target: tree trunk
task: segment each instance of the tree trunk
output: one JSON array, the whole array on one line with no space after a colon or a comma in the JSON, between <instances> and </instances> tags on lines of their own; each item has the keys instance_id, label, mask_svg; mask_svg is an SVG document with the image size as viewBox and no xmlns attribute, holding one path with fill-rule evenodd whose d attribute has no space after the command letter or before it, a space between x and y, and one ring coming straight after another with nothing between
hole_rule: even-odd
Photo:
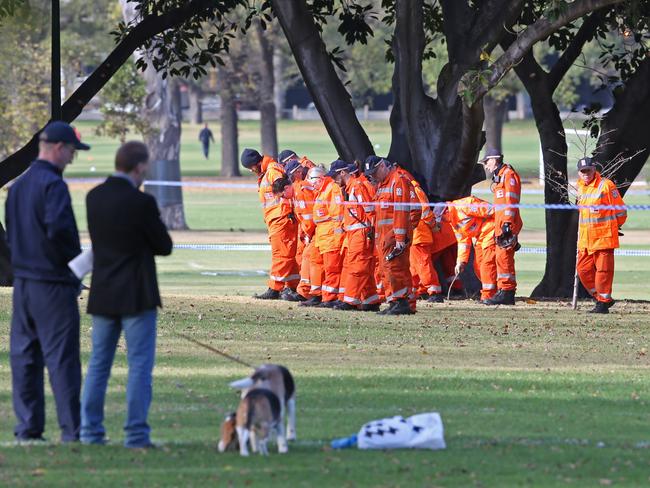
<instances>
[{"instance_id":1,"label":"tree trunk","mask_svg":"<svg viewBox=\"0 0 650 488\"><path fill-rule=\"evenodd\" d=\"M304 0L271 0L271 4L288 41L306 85L314 101L315 105L336 148L340 157L348 161L363 159L374 152L368 137L358 120L351 102L350 96L336 73L322 39Z\"/></svg>"},{"instance_id":2,"label":"tree trunk","mask_svg":"<svg viewBox=\"0 0 650 488\"><path fill-rule=\"evenodd\" d=\"M616 93L614 107L605 115L601 125L601 136L598 142L599 151L596 158L604 162L608 162L620 155L625 158L632 158L617 170L612 178L617 185L621 185L621 191L623 195L628 187L624 185L634 181L650 156L650 110L650 58L646 57L620 92Z\"/></svg>"},{"instance_id":3,"label":"tree trunk","mask_svg":"<svg viewBox=\"0 0 650 488\"><path fill-rule=\"evenodd\" d=\"M283 77L286 61L284 57L281 54L279 49L274 49L274 57L273 61L274 73L274 101L276 109L276 119L280 120L284 118L283 112L286 100L287 84L286 80Z\"/></svg>"},{"instance_id":4,"label":"tree trunk","mask_svg":"<svg viewBox=\"0 0 650 488\"><path fill-rule=\"evenodd\" d=\"M278 150L277 129L276 108L274 98L275 79L273 62L274 60L274 47L267 37L268 31L265 32L257 21L255 24L261 55L259 71L260 75L259 96L261 119L261 144L263 153L277 158Z\"/></svg>"},{"instance_id":5,"label":"tree trunk","mask_svg":"<svg viewBox=\"0 0 650 488\"><path fill-rule=\"evenodd\" d=\"M13 282L13 270L11 263L10 251L7 243L6 232L1 222L0 224L0 286L12 286Z\"/></svg>"},{"instance_id":6,"label":"tree trunk","mask_svg":"<svg viewBox=\"0 0 650 488\"><path fill-rule=\"evenodd\" d=\"M227 88L221 91L221 149L222 153L221 170L221 176L228 177L236 177L241 176L239 168L238 124L238 119L235 100L232 93Z\"/></svg>"},{"instance_id":7,"label":"tree trunk","mask_svg":"<svg viewBox=\"0 0 650 488\"><path fill-rule=\"evenodd\" d=\"M507 110L508 106L507 99L498 100L487 94L484 99L485 128L486 136L486 144L488 148L492 148L502 152L502 138L503 126L506 120Z\"/></svg>"},{"instance_id":8,"label":"tree trunk","mask_svg":"<svg viewBox=\"0 0 650 488\"><path fill-rule=\"evenodd\" d=\"M202 101L203 93L200 85L193 83L187 83L187 90L189 101L189 118L192 123L198 125L203 124L203 120Z\"/></svg>"}]
</instances>

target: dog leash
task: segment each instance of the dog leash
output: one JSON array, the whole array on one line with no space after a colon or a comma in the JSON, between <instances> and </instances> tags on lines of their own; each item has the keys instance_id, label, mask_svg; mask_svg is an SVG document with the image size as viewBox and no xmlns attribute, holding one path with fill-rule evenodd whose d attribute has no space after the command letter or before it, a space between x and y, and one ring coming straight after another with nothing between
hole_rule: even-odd
<instances>
[{"instance_id":1,"label":"dog leash","mask_svg":"<svg viewBox=\"0 0 650 488\"><path fill-rule=\"evenodd\" d=\"M180 333L175 333L175 335L195 344L200 346L208 350L225 358L240 364L251 368L256 370L256 367L251 364L236 357L232 356L213 347L207 344L201 342L184 334Z\"/></svg>"}]
</instances>

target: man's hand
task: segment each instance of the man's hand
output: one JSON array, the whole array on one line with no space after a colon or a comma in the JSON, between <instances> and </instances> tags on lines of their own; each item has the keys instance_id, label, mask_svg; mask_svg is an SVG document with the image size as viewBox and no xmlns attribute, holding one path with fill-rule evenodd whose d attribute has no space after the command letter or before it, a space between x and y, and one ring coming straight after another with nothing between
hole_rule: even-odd
<instances>
[{"instance_id":1,"label":"man's hand","mask_svg":"<svg viewBox=\"0 0 650 488\"><path fill-rule=\"evenodd\" d=\"M456 276L460 275L464 270L466 266L466 263L462 262L458 262L455 266L454 271Z\"/></svg>"}]
</instances>

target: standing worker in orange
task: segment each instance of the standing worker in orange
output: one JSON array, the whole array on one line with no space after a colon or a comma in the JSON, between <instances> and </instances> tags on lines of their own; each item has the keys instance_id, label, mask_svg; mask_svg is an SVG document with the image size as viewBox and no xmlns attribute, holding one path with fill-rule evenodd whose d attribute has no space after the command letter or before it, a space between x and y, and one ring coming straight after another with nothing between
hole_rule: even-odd
<instances>
[{"instance_id":1,"label":"standing worker in orange","mask_svg":"<svg viewBox=\"0 0 650 488\"><path fill-rule=\"evenodd\" d=\"M626 209L579 208L579 231L577 271L582 284L595 299L597 303L590 313L607 314L614 303L612 296L612 286L614 274L614 249L619 248L620 227L625 223L627 215ZM579 172L578 191L578 204L582 206L624 206L624 202L615 184L610 180L601 176L596 168L597 162L588 156L579 160L577 166Z\"/></svg>"},{"instance_id":2,"label":"standing worker in orange","mask_svg":"<svg viewBox=\"0 0 650 488\"><path fill-rule=\"evenodd\" d=\"M343 303L338 299L343 297L340 283L343 260L341 253L344 234L343 225L344 197L341 189L331 177L327 176L322 168L316 167L308 171L308 179L314 187L317 193L313 208L313 220L316 225L314 245L318 252L312 251L312 257L316 257L316 263L322 262L324 277L322 283L322 303L317 306L330 308Z\"/></svg>"},{"instance_id":3,"label":"standing worker in orange","mask_svg":"<svg viewBox=\"0 0 650 488\"><path fill-rule=\"evenodd\" d=\"M411 216L412 199L416 198L413 188L408 179L397 170L388 160L375 156L369 156L364 163L364 172L369 179L378 185L375 197L376 204L376 244L378 248L387 300L389 307L378 313L389 315L415 314L409 303L409 298L413 298L412 289L412 279L409 267L409 248L412 241L413 231Z\"/></svg>"},{"instance_id":4,"label":"standing worker in orange","mask_svg":"<svg viewBox=\"0 0 650 488\"><path fill-rule=\"evenodd\" d=\"M270 156L262 156L257 150L247 148L242 152L241 159L242 165L258 176L259 197L263 208L264 219L268 229L272 253L272 260L267 292L253 296L259 299L276 299L281 298L281 291L286 295L296 290L300 277L297 263L295 258L297 242L297 223L293 211L291 201L273 194L272 186L275 181L285 175L281 165Z\"/></svg>"},{"instance_id":5,"label":"standing worker in orange","mask_svg":"<svg viewBox=\"0 0 650 488\"><path fill-rule=\"evenodd\" d=\"M512 206L520 204L521 188L520 177L511 166L503 162L503 155L495 149L488 149L485 157L481 162L492 175L492 189L494 195L495 234L498 292L494 297L484 301L488 305L514 305L516 288L515 253L520 247L517 237L523 225L518 207Z\"/></svg>"},{"instance_id":6,"label":"standing worker in orange","mask_svg":"<svg viewBox=\"0 0 650 488\"><path fill-rule=\"evenodd\" d=\"M492 206L487 202L474 196L470 196L449 202L446 210L449 221L453 227L458 244L457 260L454 271L456 275L461 275L469 261L472 244L472 240L475 239L474 246L475 255L474 260L474 272L481 282L481 304L495 296L497 288L497 275L494 234L494 212Z\"/></svg>"},{"instance_id":7,"label":"standing worker in orange","mask_svg":"<svg viewBox=\"0 0 650 488\"><path fill-rule=\"evenodd\" d=\"M328 173L345 192L347 203L344 207L344 218L343 222L345 234L343 245L345 250L341 278L341 286L344 290L342 303L333 308L341 310L379 311L379 298L377 294L374 276L375 259L374 252L374 207L371 196L363 179L359 177L359 170L356 164L338 160L333 162Z\"/></svg>"},{"instance_id":8,"label":"standing worker in orange","mask_svg":"<svg viewBox=\"0 0 650 488\"><path fill-rule=\"evenodd\" d=\"M410 249L410 270L413 278L415 291L418 295L424 295L430 303L443 303L442 289L437 272L434 267L432 258L434 239L433 230L436 224L433 208L429 206L429 201L424 191L416 179L412 179L411 183L422 209L421 217L413 234L413 242Z\"/></svg>"}]
</instances>

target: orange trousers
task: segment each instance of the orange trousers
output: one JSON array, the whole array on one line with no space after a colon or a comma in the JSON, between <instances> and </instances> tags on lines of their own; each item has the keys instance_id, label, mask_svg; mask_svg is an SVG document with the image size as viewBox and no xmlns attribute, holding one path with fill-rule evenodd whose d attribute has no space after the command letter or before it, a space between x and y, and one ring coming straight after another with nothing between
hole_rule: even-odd
<instances>
[{"instance_id":1,"label":"orange trousers","mask_svg":"<svg viewBox=\"0 0 650 488\"><path fill-rule=\"evenodd\" d=\"M504 249L496 245L497 284L499 289L506 291L515 291L517 286L515 267L515 252L514 248Z\"/></svg>"},{"instance_id":2,"label":"orange trousers","mask_svg":"<svg viewBox=\"0 0 650 488\"><path fill-rule=\"evenodd\" d=\"M434 267L432 257L432 244L416 244L411 246L410 253L410 270L413 280L413 287L417 296L426 293L430 295L442 293L442 289L436 269Z\"/></svg>"},{"instance_id":3,"label":"orange trousers","mask_svg":"<svg viewBox=\"0 0 650 488\"><path fill-rule=\"evenodd\" d=\"M324 302L336 300L339 298L339 288L343 258L340 253L340 251L331 251L320 254L322 261L322 268L324 277L322 283L322 301Z\"/></svg>"},{"instance_id":4,"label":"orange trousers","mask_svg":"<svg viewBox=\"0 0 650 488\"><path fill-rule=\"evenodd\" d=\"M578 254L577 269L580 280L589 293L592 294L597 301L607 303L612 301L612 286L614 274L614 250L611 249L593 251L590 255L586 250L580 250Z\"/></svg>"},{"instance_id":5,"label":"orange trousers","mask_svg":"<svg viewBox=\"0 0 650 488\"><path fill-rule=\"evenodd\" d=\"M410 245L407 245L403 253L389 261L386 261L386 256L394 249L395 243L394 237L391 232L386 236L380 235L378 240L380 254L379 259L382 271L384 290L387 302L391 302L403 298L409 299L413 309L415 296L412 290L412 280L409 263Z\"/></svg>"},{"instance_id":6,"label":"orange trousers","mask_svg":"<svg viewBox=\"0 0 650 488\"><path fill-rule=\"evenodd\" d=\"M474 270L476 275L480 280L482 285L481 290L481 300L485 300L493 297L497 291L497 273L495 249L495 244L491 245L484 249L480 244L474 246L475 255L474 264Z\"/></svg>"},{"instance_id":7,"label":"orange trousers","mask_svg":"<svg viewBox=\"0 0 650 488\"><path fill-rule=\"evenodd\" d=\"M297 241L297 233L296 224L286 219L288 225L276 225L272 227L269 233L269 240L271 245L272 259L268 285L273 290L281 291L285 286L295 289L299 283L300 277L298 266L296 261Z\"/></svg>"},{"instance_id":8,"label":"orange trousers","mask_svg":"<svg viewBox=\"0 0 650 488\"><path fill-rule=\"evenodd\" d=\"M365 230L354 230L347 233L348 246L343 262L341 278L342 301L351 305L366 305L379 303L379 297L377 293L374 275L375 260L373 249L373 243L367 239Z\"/></svg>"},{"instance_id":9,"label":"orange trousers","mask_svg":"<svg viewBox=\"0 0 650 488\"><path fill-rule=\"evenodd\" d=\"M457 290L463 290L463 285L462 280L458 277L454 282L455 274L455 266L457 258L457 244L454 244L440 250L432 255L432 261L435 265L436 261L440 260L440 266L442 270L446 284L449 286L453 283L452 289Z\"/></svg>"},{"instance_id":10,"label":"orange trousers","mask_svg":"<svg viewBox=\"0 0 650 488\"><path fill-rule=\"evenodd\" d=\"M311 242L305 246L303 242L304 249L303 247L300 263L300 282L297 288L297 292L303 297L307 297L311 296L311 282L310 278L311 264L311 254L314 247Z\"/></svg>"},{"instance_id":11,"label":"orange trousers","mask_svg":"<svg viewBox=\"0 0 650 488\"><path fill-rule=\"evenodd\" d=\"M311 250L309 258L309 262L310 296L322 296L322 285L324 280L323 259L322 255L317 247L312 242L311 246Z\"/></svg>"}]
</instances>

